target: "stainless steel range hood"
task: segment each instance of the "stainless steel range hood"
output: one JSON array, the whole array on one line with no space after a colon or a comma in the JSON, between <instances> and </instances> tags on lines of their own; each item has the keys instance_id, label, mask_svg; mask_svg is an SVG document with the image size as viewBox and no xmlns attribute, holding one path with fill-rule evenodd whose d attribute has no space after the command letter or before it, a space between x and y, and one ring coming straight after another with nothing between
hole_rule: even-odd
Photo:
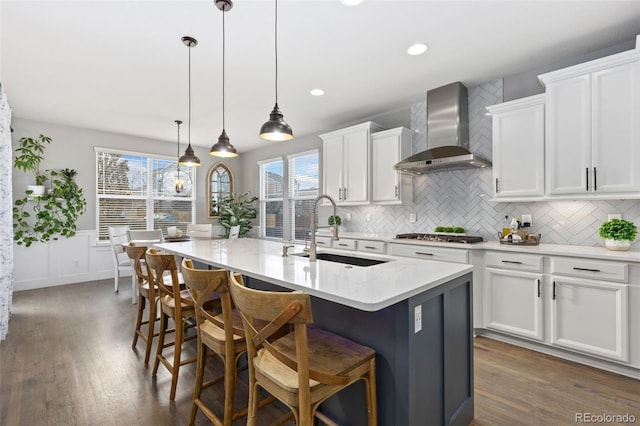
<instances>
[{"instance_id":1,"label":"stainless steel range hood","mask_svg":"<svg viewBox=\"0 0 640 426\"><path fill-rule=\"evenodd\" d=\"M394 167L398 172L415 175L444 170L453 170L477 167L491 167L491 162L469 151L468 112L467 89L462 83L456 82L427 92L427 150L413 155L396 164Z\"/></svg>"}]
</instances>

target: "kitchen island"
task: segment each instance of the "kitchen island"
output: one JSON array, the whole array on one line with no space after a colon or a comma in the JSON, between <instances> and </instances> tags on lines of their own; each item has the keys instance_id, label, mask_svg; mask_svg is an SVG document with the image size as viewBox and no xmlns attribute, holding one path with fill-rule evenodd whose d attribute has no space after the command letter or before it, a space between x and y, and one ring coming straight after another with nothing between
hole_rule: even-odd
<instances>
[{"instance_id":1,"label":"kitchen island","mask_svg":"<svg viewBox=\"0 0 640 426\"><path fill-rule=\"evenodd\" d=\"M283 243L245 238L233 240L195 240L184 242L156 244L157 248L209 265L242 273L250 287L273 290L302 290L312 296L314 323L319 326L376 349L377 400L380 425L468 424L473 417L472 293L472 266L468 265L390 256L382 256L353 252L348 255L380 260L384 263L364 267L320 260L314 263L296 254L302 250L301 246L294 247L289 255L283 258ZM364 386L358 383L324 402L321 411L342 425L366 425Z\"/></svg>"}]
</instances>

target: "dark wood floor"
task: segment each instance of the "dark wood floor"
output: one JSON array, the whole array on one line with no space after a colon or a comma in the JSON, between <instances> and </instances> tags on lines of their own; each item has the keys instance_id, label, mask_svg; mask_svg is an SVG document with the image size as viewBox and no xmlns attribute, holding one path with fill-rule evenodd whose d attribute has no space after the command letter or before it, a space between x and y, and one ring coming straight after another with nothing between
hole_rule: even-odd
<instances>
[{"instance_id":1,"label":"dark wood floor","mask_svg":"<svg viewBox=\"0 0 640 426\"><path fill-rule=\"evenodd\" d=\"M112 293L112 281L107 280L19 292L15 294L8 339L0 344L0 425L187 425L191 405L194 364L182 368L175 402L168 401L170 375L161 365L157 379L151 379L151 368L143 365L143 343L139 342L137 352L131 349L132 327L136 306L130 303L131 295L127 285L117 294ZM620 376L480 337L475 342L476 419L472 425L574 425L576 413L633 415L640 424L640 381ZM259 424L269 424L282 412L271 406L261 413ZM222 405L221 390L207 393L211 405L220 409ZM246 382L241 382L237 398L239 406L246 400ZM209 374L220 372L220 362L209 362ZM198 414L197 424L208 424L204 416ZM245 424L243 418L234 424Z\"/></svg>"}]
</instances>

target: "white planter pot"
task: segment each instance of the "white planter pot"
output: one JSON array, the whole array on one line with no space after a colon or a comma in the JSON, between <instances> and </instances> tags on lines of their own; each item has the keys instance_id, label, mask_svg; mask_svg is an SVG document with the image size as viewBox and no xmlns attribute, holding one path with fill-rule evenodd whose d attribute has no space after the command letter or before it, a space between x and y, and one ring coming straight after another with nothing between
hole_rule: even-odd
<instances>
[{"instance_id":1,"label":"white planter pot","mask_svg":"<svg viewBox=\"0 0 640 426\"><path fill-rule=\"evenodd\" d=\"M229 239L236 239L240 236L239 235L240 226L231 226L230 228Z\"/></svg>"},{"instance_id":2,"label":"white planter pot","mask_svg":"<svg viewBox=\"0 0 640 426\"><path fill-rule=\"evenodd\" d=\"M631 241L625 240L621 240L605 239L605 247L610 250L617 251L627 251L629 250L631 245Z\"/></svg>"},{"instance_id":3,"label":"white planter pot","mask_svg":"<svg viewBox=\"0 0 640 426\"><path fill-rule=\"evenodd\" d=\"M40 196L44 195L45 191L45 186L41 185L27 185L27 190L29 190L33 191L31 195L32 196Z\"/></svg>"}]
</instances>

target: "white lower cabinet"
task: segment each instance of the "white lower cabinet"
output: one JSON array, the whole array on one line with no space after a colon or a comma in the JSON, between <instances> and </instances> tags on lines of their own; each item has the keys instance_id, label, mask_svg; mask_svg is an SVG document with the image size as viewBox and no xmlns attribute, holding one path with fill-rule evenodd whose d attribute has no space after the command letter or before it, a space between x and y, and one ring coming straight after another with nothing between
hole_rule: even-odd
<instances>
[{"instance_id":1,"label":"white lower cabinet","mask_svg":"<svg viewBox=\"0 0 640 426\"><path fill-rule=\"evenodd\" d=\"M485 268L483 316L485 329L538 341L545 346L556 347L596 357L605 360L628 363L640 368L640 343L633 335L634 315L630 310L631 300L638 300L637 273L630 274L628 264L623 262L556 256L543 256L527 254L487 251L485 255Z\"/></svg>"},{"instance_id":2,"label":"white lower cabinet","mask_svg":"<svg viewBox=\"0 0 640 426\"><path fill-rule=\"evenodd\" d=\"M550 339L552 344L558 346L602 357L625 362L629 362L628 285L599 281L584 280L552 276L551 331Z\"/></svg>"},{"instance_id":3,"label":"white lower cabinet","mask_svg":"<svg viewBox=\"0 0 640 426\"><path fill-rule=\"evenodd\" d=\"M487 328L496 330L540 341L544 340L544 315L542 293L543 278L542 274L495 269L487 269L485 282L484 307L485 319Z\"/></svg>"}]
</instances>

